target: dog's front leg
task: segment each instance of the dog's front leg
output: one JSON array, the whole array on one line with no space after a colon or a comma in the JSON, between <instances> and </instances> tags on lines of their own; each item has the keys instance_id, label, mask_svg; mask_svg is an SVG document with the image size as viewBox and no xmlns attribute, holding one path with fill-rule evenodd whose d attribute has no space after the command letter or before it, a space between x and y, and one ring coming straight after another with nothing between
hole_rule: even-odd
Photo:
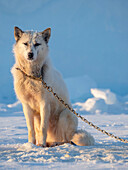
<instances>
[{"instance_id":1,"label":"dog's front leg","mask_svg":"<svg viewBox=\"0 0 128 170\"><path fill-rule=\"evenodd\" d=\"M41 119L40 130L40 140L39 145L45 147L46 147L47 130L48 126L50 111L50 105L46 102L44 101L40 103L40 115Z\"/></svg>"},{"instance_id":2,"label":"dog's front leg","mask_svg":"<svg viewBox=\"0 0 128 170\"><path fill-rule=\"evenodd\" d=\"M35 144L36 140L35 142L35 138L34 123L34 115L33 111L28 104L23 104L23 109L26 120L28 131L28 141L31 143Z\"/></svg>"}]
</instances>

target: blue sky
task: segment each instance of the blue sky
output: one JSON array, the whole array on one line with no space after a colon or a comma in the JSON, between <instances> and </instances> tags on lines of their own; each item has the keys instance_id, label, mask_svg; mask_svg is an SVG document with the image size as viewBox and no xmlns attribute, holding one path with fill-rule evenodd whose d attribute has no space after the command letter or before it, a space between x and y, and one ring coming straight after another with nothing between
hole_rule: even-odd
<instances>
[{"instance_id":1,"label":"blue sky","mask_svg":"<svg viewBox=\"0 0 128 170\"><path fill-rule=\"evenodd\" d=\"M14 43L13 30L13 26L18 26L24 30L37 30L41 31L50 26L52 30L52 35L49 43L50 49L50 56L54 65L62 74L65 78L88 75L90 77L95 81L98 87L103 88L108 88L120 95L124 95L128 94L128 69L127 65L128 59L128 10L128 0L91 0L53 0L39 0L35 1L21 0L12 0L11 2L7 0L5 1L0 1L0 20L1 24L0 31L0 45L1 49L0 58L1 59L0 66L1 79L0 88L0 98L1 102L7 102L14 101L15 97L13 89L13 82L10 70L14 62L14 59L12 51L12 47Z\"/></svg>"}]
</instances>

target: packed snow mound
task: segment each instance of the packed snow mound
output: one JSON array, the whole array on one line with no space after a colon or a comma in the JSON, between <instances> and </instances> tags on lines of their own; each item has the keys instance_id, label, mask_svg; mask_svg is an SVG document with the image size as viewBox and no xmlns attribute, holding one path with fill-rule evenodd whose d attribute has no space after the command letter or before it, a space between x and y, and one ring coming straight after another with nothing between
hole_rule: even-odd
<instances>
[{"instance_id":1,"label":"packed snow mound","mask_svg":"<svg viewBox=\"0 0 128 170\"><path fill-rule=\"evenodd\" d=\"M8 104L7 106L8 108L12 108L18 106L20 103L19 99L17 102L16 100L16 102L12 104Z\"/></svg>"},{"instance_id":2,"label":"packed snow mound","mask_svg":"<svg viewBox=\"0 0 128 170\"><path fill-rule=\"evenodd\" d=\"M101 89L103 90L98 89L94 88L96 89L91 89L91 92L94 97L99 99L103 99L104 100L106 104L111 105L116 103L117 101L116 95L112 92L111 93L110 89Z\"/></svg>"},{"instance_id":3,"label":"packed snow mound","mask_svg":"<svg viewBox=\"0 0 128 170\"><path fill-rule=\"evenodd\" d=\"M122 97L118 96L112 92L111 93L110 89L102 89L92 88L90 91L93 96L92 98L88 98L84 103L80 102L78 102L73 105L76 109L78 112L78 110L83 113L99 114L119 114L123 113L124 114L128 114L128 99L126 95L126 97Z\"/></svg>"}]
</instances>

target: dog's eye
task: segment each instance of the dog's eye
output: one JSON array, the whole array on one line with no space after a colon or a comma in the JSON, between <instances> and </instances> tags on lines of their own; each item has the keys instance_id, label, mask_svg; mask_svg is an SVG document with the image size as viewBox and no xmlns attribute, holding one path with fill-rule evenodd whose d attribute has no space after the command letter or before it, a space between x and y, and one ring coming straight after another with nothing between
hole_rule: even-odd
<instances>
[{"instance_id":1,"label":"dog's eye","mask_svg":"<svg viewBox=\"0 0 128 170\"><path fill-rule=\"evenodd\" d=\"M35 43L34 46L36 47L42 44L38 43Z\"/></svg>"},{"instance_id":2,"label":"dog's eye","mask_svg":"<svg viewBox=\"0 0 128 170\"><path fill-rule=\"evenodd\" d=\"M28 46L28 43L27 42L22 44L26 45L24 46Z\"/></svg>"}]
</instances>

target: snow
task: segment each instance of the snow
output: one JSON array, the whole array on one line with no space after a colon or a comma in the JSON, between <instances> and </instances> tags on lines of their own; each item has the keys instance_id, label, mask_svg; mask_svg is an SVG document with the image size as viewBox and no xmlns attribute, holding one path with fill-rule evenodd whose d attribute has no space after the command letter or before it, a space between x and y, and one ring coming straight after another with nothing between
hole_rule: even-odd
<instances>
[{"instance_id":1,"label":"snow","mask_svg":"<svg viewBox=\"0 0 128 170\"><path fill-rule=\"evenodd\" d=\"M27 130L25 118L22 111L21 103L18 101L14 103L6 105L7 104L1 104L0 107L0 166L1 169L37 169L41 168L46 169L79 169L114 169L128 169L128 151L127 144L117 141L103 134L102 134L83 122L79 118L79 129L83 129L88 131L94 136L95 140L95 146L77 146L66 144L59 146L48 148L42 148L27 142ZM124 139L128 139L128 97L121 98L109 90L95 88L90 90L94 97L86 100L85 103L79 102L74 103L73 105L77 112L81 113L85 118L105 130ZM115 113L109 112L109 108L111 105L111 111L115 111ZM117 106L118 112L116 113L116 108ZM69 82L71 83L71 79ZM120 107L118 106L120 103Z\"/></svg>"},{"instance_id":2,"label":"snow","mask_svg":"<svg viewBox=\"0 0 128 170\"><path fill-rule=\"evenodd\" d=\"M42 148L27 142L27 130L26 123L21 104L16 98L13 88L13 82L10 70L14 62L12 50L12 46L14 42L13 31L13 26L18 26L24 30L36 30L41 31L48 27L52 27L52 36L49 43L50 49L50 54L53 64L62 74L68 87L71 100L74 109L88 120L101 128L115 135L128 140L128 71L127 67L128 55L128 50L127 46L128 42L128 9L128 0L109 0L105 1L99 0L95 1L83 0L67 0L63 1L53 0L31 0L31 4L29 0L11 0L11 5L9 0L4 1L0 0L0 19L1 23L0 32L0 45L1 49L0 58L1 59L0 66L1 79L0 84L0 169L75 169L73 170L82 169L128 169L128 144L117 141L107 136L102 134L80 120L79 121L79 129L87 130L95 137L95 145L83 147L66 144L59 146L48 148Z\"/></svg>"},{"instance_id":3,"label":"snow","mask_svg":"<svg viewBox=\"0 0 128 170\"><path fill-rule=\"evenodd\" d=\"M111 105L116 103L117 99L116 100L116 95L113 93L108 89L106 90L107 89L103 90L95 89L91 89L91 92L94 97L99 99L103 99L104 100L106 104Z\"/></svg>"},{"instance_id":4,"label":"snow","mask_svg":"<svg viewBox=\"0 0 128 170\"><path fill-rule=\"evenodd\" d=\"M127 100L128 102L127 96L123 97L119 96L114 93L109 90L111 89L101 89L94 88L90 89L91 93L94 96L90 98L89 98L84 102L77 102L73 105L76 109L77 111L79 108L79 111L86 114L86 113L91 114L118 114L122 113L124 114L128 114L128 105Z\"/></svg>"}]
</instances>

